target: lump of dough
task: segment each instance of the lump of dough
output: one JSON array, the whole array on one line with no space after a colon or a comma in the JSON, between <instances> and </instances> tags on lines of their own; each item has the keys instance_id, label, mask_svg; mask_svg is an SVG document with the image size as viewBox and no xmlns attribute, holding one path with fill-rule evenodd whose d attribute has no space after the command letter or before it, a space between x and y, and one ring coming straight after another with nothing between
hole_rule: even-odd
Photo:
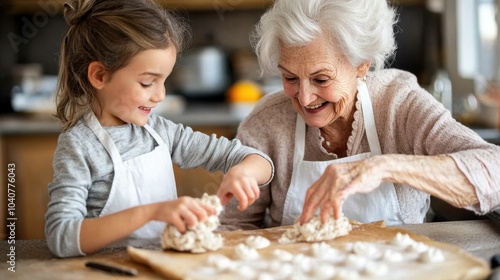
<instances>
[{"instance_id":1,"label":"lump of dough","mask_svg":"<svg viewBox=\"0 0 500 280\"><path fill-rule=\"evenodd\" d=\"M318 263L310 273L313 279L333 279L336 273L336 268L334 265L327 263Z\"/></svg>"},{"instance_id":2,"label":"lump of dough","mask_svg":"<svg viewBox=\"0 0 500 280\"><path fill-rule=\"evenodd\" d=\"M285 262L292 261L294 257L295 256L291 253L285 250L281 249L274 249L272 252L272 254L277 260Z\"/></svg>"},{"instance_id":3,"label":"lump of dough","mask_svg":"<svg viewBox=\"0 0 500 280\"><path fill-rule=\"evenodd\" d=\"M353 252L358 255L368 257L366 258L374 259L378 258L380 254L378 250L374 244L372 243L366 242L362 242L358 241L353 244Z\"/></svg>"},{"instance_id":4,"label":"lump of dough","mask_svg":"<svg viewBox=\"0 0 500 280\"><path fill-rule=\"evenodd\" d=\"M239 244L234 247L234 252L236 259L248 261L249 260L255 260L259 258L259 254L256 250L255 248L248 247L248 246L242 243Z\"/></svg>"},{"instance_id":5,"label":"lump of dough","mask_svg":"<svg viewBox=\"0 0 500 280\"><path fill-rule=\"evenodd\" d=\"M270 240L262 236L257 235L253 235L246 238L245 243L247 246L256 249L262 249L267 247L271 245Z\"/></svg>"},{"instance_id":6,"label":"lump of dough","mask_svg":"<svg viewBox=\"0 0 500 280\"><path fill-rule=\"evenodd\" d=\"M215 234L214 232L220 224L218 216L223 209L219 198L215 195L209 195L205 193L200 200L200 202L216 210L216 215L209 216L205 221L196 223L196 225L189 229L184 233L179 232L175 226L167 224L161 237L161 245L163 249L172 249L180 251L186 251L194 253L203 253L209 251L214 251L223 247L223 237L219 234Z\"/></svg>"},{"instance_id":7,"label":"lump of dough","mask_svg":"<svg viewBox=\"0 0 500 280\"><path fill-rule=\"evenodd\" d=\"M388 262L394 262L392 263L404 261L403 260L403 255L399 252L389 249L388 249L383 252L383 254L382 259Z\"/></svg>"},{"instance_id":8,"label":"lump of dough","mask_svg":"<svg viewBox=\"0 0 500 280\"><path fill-rule=\"evenodd\" d=\"M386 264L378 262L368 261L370 262L367 262L363 270L364 274L370 277L375 277L373 276L379 277L384 276L389 273L388 272L388 268Z\"/></svg>"},{"instance_id":9,"label":"lump of dough","mask_svg":"<svg viewBox=\"0 0 500 280\"><path fill-rule=\"evenodd\" d=\"M403 234L399 232L398 232L393 239L392 238L391 244L402 248L405 248L411 245L415 242L408 234Z\"/></svg>"},{"instance_id":10,"label":"lump of dough","mask_svg":"<svg viewBox=\"0 0 500 280\"><path fill-rule=\"evenodd\" d=\"M428 249L428 250L421 253L420 252L419 259L420 261L426 263L430 263L443 262L445 259L443 254L441 250L437 248L432 247Z\"/></svg>"},{"instance_id":11,"label":"lump of dough","mask_svg":"<svg viewBox=\"0 0 500 280\"><path fill-rule=\"evenodd\" d=\"M230 271L234 270L236 265L235 264L232 260L225 256L220 254L214 254L208 256L207 262L210 266L214 267L219 271Z\"/></svg>"},{"instance_id":12,"label":"lump of dough","mask_svg":"<svg viewBox=\"0 0 500 280\"><path fill-rule=\"evenodd\" d=\"M284 244L307 241L305 242L313 242L330 240L340 236L346 235L350 232L352 228L347 217L342 217L336 220L331 216L324 225L321 222L320 217L317 215L301 226L297 219L292 228L287 229L279 239L278 242Z\"/></svg>"},{"instance_id":13,"label":"lump of dough","mask_svg":"<svg viewBox=\"0 0 500 280\"><path fill-rule=\"evenodd\" d=\"M330 262L335 263L343 261L345 257L344 253L341 252L335 248L324 242L321 242L317 243L313 243L311 246L311 250L310 250L312 257L313 255L316 259Z\"/></svg>"},{"instance_id":14,"label":"lump of dough","mask_svg":"<svg viewBox=\"0 0 500 280\"><path fill-rule=\"evenodd\" d=\"M415 242L413 243L405 249L410 252L414 252L421 253L426 251L429 250L429 246L421 242Z\"/></svg>"}]
</instances>

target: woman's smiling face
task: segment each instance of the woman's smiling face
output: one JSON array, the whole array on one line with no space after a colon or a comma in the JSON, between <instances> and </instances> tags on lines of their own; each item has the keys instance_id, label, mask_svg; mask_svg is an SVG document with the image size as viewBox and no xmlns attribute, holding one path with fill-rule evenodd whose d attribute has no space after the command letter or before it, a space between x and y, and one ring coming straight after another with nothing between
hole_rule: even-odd
<instances>
[{"instance_id":1,"label":"woman's smiling face","mask_svg":"<svg viewBox=\"0 0 500 280\"><path fill-rule=\"evenodd\" d=\"M365 75L358 68L350 64L335 46L331 44L325 36L320 36L307 46L294 47L281 46L278 67L282 74L282 81L286 95L292 100L294 108L303 118L308 125L321 128L326 126L341 118L348 118L352 110L357 91L356 78Z\"/></svg>"}]
</instances>

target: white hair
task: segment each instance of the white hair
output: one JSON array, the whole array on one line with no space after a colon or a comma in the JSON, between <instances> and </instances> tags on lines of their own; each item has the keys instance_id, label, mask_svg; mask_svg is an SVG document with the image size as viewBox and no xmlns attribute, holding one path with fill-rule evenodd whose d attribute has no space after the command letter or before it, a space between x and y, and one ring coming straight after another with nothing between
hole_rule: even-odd
<instances>
[{"instance_id":1,"label":"white hair","mask_svg":"<svg viewBox=\"0 0 500 280\"><path fill-rule=\"evenodd\" d=\"M277 66L280 53L280 43L290 47L297 46L303 46L311 42L319 36L329 36L331 43L336 45L351 65L356 66L370 60L372 70L379 70L384 68L386 60L393 55L396 49L394 34L394 25L397 21L395 9L391 8L386 0L276 0L273 6L262 16L253 33L251 39L262 70L262 74L277 74Z\"/></svg>"}]
</instances>

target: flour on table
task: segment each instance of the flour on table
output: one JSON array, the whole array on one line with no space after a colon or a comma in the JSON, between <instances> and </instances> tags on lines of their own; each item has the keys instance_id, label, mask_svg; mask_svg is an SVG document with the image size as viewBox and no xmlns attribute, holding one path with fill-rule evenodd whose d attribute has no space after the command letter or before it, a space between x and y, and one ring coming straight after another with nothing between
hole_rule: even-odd
<instances>
[{"instance_id":1,"label":"flour on table","mask_svg":"<svg viewBox=\"0 0 500 280\"><path fill-rule=\"evenodd\" d=\"M215 195L209 195L205 193L200 200L200 202L216 210L216 215L212 215L202 222L198 222L194 227L190 228L184 233L179 232L175 226L167 224L161 237L161 245L163 249L172 249L180 251L186 251L194 253L203 253L209 251L214 251L223 247L223 239L221 235L214 232L220 224L218 216L223 209L219 198Z\"/></svg>"},{"instance_id":2,"label":"flour on table","mask_svg":"<svg viewBox=\"0 0 500 280\"><path fill-rule=\"evenodd\" d=\"M329 218L326 223L322 224L319 216L317 215L301 226L298 220L294 223L293 227L289 229L279 238L278 242L282 244L301 242L305 241L308 242L313 242L330 240L348 234L352 228L347 217L342 217L337 220Z\"/></svg>"}]
</instances>

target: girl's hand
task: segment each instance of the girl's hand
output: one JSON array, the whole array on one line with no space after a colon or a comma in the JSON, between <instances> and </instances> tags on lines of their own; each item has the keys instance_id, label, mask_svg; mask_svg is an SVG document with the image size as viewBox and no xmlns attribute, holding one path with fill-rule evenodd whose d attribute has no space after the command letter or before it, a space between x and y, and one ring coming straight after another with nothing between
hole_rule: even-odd
<instances>
[{"instance_id":1,"label":"girl's hand","mask_svg":"<svg viewBox=\"0 0 500 280\"><path fill-rule=\"evenodd\" d=\"M246 210L248 206L252 204L256 201L260 194L260 190L256 178L245 173L245 169L241 168L237 165L230 169L224 177L217 194L221 200L221 205L226 205L230 200L234 196L239 202L239 210L241 211Z\"/></svg>"},{"instance_id":2,"label":"girl's hand","mask_svg":"<svg viewBox=\"0 0 500 280\"><path fill-rule=\"evenodd\" d=\"M261 156L257 154L250 154L243 159L240 163L232 167L225 175L217 194L221 201L221 205L226 205L234 195L239 202L239 210L241 211L246 210L248 206L252 204L259 198L260 194L259 184L264 184L273 176L273 168L271 163Z\"/></svg>"},{"instance_id":3,"label":"girl's hand","mask_svg":"<svg viewBox=\"0 0 500 280\"><path fill-rule=\"evenodd\" d=\"M323 224L333 214L335 219L340 218L342 211L342 204L349 195L356 193L366 193L375 189L381 184L383 179L381 166L384 165L375 157L355 162L333 164L328 166L322 175L308 190L306 194L303 211L300 220L301 224L306 223L314 214L317 208L320 207L320 217Z\"/></svg>"},{"instance_id":4,"label":"girl's hand","mask_svg":"<svg viewBox=\"0 0 500 280\"><path fill-rule=\"evenodd\" d=\"M185 196L178 199L156 203L154 205L156 209L153 219L156 220L166 222L175 226L181 233L185 232L188 228L193 227L198 222L204 221L208 216L216 213L216 210L206 205L201 203L195 198Z\"/></svg>"}]
</instances>

